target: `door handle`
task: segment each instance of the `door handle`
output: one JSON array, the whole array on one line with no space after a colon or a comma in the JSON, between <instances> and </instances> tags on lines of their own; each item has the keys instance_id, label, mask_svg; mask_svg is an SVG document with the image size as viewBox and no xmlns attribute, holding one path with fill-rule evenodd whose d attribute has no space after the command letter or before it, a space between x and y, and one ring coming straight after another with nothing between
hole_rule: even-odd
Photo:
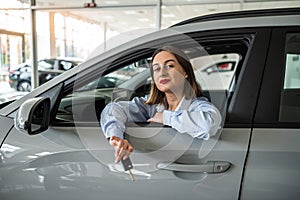
<instances>
[{"instance_id":1,"label":"door handle","mask_svg":"<svg viewBox=\"0 0 300 200\"><path fill-rule=\"evenodd\" d=\"M230 162L222 161L208 161L207 163L199 164L182 164L178 163L162 162L158 163L157 166L158 169L165 170L181 172L203 173L222 173L226 171L230 168L231 164Z\"/></svg>"}]
</instances>

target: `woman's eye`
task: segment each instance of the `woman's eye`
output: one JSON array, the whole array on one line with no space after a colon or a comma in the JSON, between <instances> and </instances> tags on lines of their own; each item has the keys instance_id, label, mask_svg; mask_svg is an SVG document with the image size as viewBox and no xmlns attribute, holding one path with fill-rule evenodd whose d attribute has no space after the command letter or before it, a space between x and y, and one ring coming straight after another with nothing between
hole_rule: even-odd
<instances>
[{"instance_id":1,"label":"woman's eye","mask_svg":"<svg viewBox=\"0 0 300 200\"><path fill-rule=\"evenodd\" d=\"M166 69L170 69L174 67L173 65L166 65L165 67Z\"/></svg>"},{"instance_id":2,"label":"woman's eye","mask_svg":"<svg viewBox=\"0 0 300 200\"><path fill-rule=\"evenodd\" d=\"M153 71L156 72L160 71L160 67L153 67Z\"/></svg>"},{"instance_id":3,"label":"woman's eye","mask_svg":"<svg viewBox=\"0 0 300 200\"><path fill-rule=\"evenodd\" d=\"M157 72L161 71L161 67L159 66L153 66L153 72ZM175 66L171 64L168 65L166 65L162 68L164 68L164 70L169 70Z\"/></svg>"}]
</instances>

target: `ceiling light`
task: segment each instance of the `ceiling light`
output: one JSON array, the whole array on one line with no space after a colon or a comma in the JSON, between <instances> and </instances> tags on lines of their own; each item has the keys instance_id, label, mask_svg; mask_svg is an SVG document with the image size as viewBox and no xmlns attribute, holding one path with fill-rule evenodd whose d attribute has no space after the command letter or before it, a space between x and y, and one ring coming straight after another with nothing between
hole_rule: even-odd
<instances>
[{"instance_id":1,"label":"ceiling light","mask_svg":"<svg viewBox=\"0 0 300 200\"><path fill-rule=\"evenodd\" d=\"M172 18L177 17L173 14L163 14L162 16L165 18Z\"/></svg>"},{"instance_id":2,"label":"ceiling light","mask_svg":"<svg viewBox=\"0 0 300 200\"><path fill-rule=\"evenodd\" d=\"M137 11L129 10L128 11L124 11L124 13L130 15L137 14Z\"/></svg>"},{"instance_id":3,"label":"ceiling light","mask_svg":"<svg viewBox=\"0 0 300 200\"><path fill-rule=\"evenodd\" d=\"M148 22L150 20L147 18L139 18L138 21L143 22Z\"/></svg>"},{"instance_id":4,"label":"ceiling light","mask_svg":"<svg viewBox=\"0 0 300 200\"><path fill-rule=\"evenodd\" d=\"M107 20L115 18L113 16L109 15L104 15L100 17L103 19L107 19Z\"/></svg>"},{"instance_id":5,"label":"ceiling light","mask_svg":"<svg viewBox=\"0 0 300 200\"><path fill-rule=\"evenodd\" d=\"M117 1L104 1L105 4L114 5L121 4Z\"/></svg>"}]
</instances>

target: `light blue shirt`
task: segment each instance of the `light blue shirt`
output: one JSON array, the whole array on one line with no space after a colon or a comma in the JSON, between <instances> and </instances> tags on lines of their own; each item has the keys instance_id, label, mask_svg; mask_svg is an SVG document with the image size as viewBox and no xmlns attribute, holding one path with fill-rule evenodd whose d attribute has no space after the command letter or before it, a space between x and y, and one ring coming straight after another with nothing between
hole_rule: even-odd
<instances>
[{"instance_id":1,"label":"light blue shirt","mask_svg":"<svg viewBox=\"0 0 300 200\"><path fill-rule=\"evenodd\" d=\"M222 119L221 115L218 109L204 97L196 98L189 100L183 98L175 111L165 110L162 105L151 105L145 104L146 98L135 97L132 101L122 101L109 103L104 109L101 114L101 119L100 123L106 138L116 136L120 138L124 138L125 126L125 122L145 122L156 114L156 112L163 112L163 124L171 127L175 129L179 132L188 134L192 137L207 140L212 136L216 134L221 127Z\"/></svg>"}]
</instances>

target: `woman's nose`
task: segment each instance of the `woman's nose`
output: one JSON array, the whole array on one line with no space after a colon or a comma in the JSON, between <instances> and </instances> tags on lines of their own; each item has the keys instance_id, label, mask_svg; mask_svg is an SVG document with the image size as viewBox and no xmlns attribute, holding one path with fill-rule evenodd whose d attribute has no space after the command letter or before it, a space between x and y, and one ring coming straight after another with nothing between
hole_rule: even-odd
<instances>
[{"instance_id":1,"label":"woman's nose","mask_svg":"<svg viewBox=\"0 0 300 200\"><path fill-rule=\"evenodd\" d=\"M167 74L165 70L161 70L159 74L160 77L164 77L168 75Z\"/></svg>"},{"instance_id":2,"label":"woman's nose","mask_svg":"<svg viewBox=\"0 0 300 200\"><path fill-rule=\"evenodd\" d=\"M167 69L165 68L167 67L161 67L160 72L159 70L159 75L162 76L169 74L168 73Z\"/></svg>"}]
</instances>

